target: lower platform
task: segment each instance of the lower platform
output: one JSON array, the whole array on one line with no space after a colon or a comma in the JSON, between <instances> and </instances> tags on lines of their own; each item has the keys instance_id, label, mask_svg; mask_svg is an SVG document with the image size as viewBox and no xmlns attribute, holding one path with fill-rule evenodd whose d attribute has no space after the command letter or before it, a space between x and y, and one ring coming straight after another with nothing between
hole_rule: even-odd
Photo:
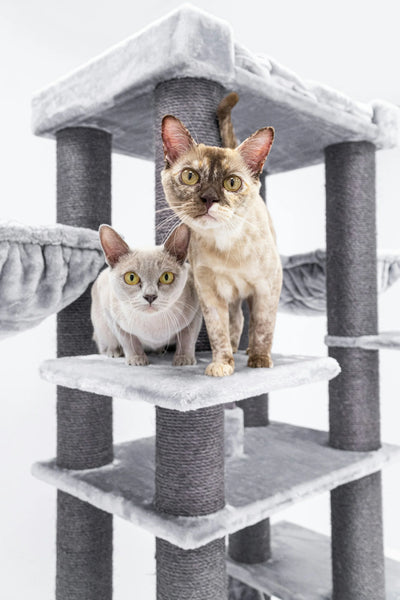
<instances>
[{"instance_id":1,"label":"lower platform","mask_svg":"<svg viewBox=\"0 0 400 600\"><path fill-rule=\"evenodd\" d=\"M272 551L273 558L265 563L254 565L238 563L228 558L227 567L229 575L267 595L273 595L282 600L328 600L332 599L331 568L331 553L330 538L299 526L286 522L280 522L272 527L271 537ZM386 559L386 600L400 600L400 563L390 559Z\"/></svg>"},{"instance_id":2,"label":"lower platform","mask_svg":"<svg viewBox=\"0 0 400 600\"><path fill-rule=\"evenodd\" d=\"M214 540L258 522L282 509L302 500L330 490L340 485L368 475L381 469L385 463L400 457L400 448L386 444L379 451L362 453L337 450L328 446L328 433L281 423L272 423L268 428L246 428L243 455L226 459L226 506L222 510L207 516L195 517L176 517L157 512L153 505L155 486L155 450L154 437L115 445L115 460L111 464L90 470L76 471L58 468L54 460L33 465L33 474L40 479L107 512L117 515L184 549L196 548Z\"/></svg>"}]
</instances>

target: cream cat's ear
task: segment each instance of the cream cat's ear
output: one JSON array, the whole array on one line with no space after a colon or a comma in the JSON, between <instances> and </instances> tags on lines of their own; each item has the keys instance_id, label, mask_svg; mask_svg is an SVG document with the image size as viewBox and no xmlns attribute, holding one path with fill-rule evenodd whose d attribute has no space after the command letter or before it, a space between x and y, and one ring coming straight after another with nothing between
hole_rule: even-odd
<instances>
[{"instance_id":1,"label":"cream cat's ear","mask_svg":"<svg viewBox=\"0 0 400 600\"><path fill-rule=\"evenodd\" d=\"M180 156L191 148L195 143L189 132L179 119L171 115L167 115L163 117L161 129L161 133L163 144L165 161L169 164L173 164Z\"/></svg>"},{"instance_id":2,"label":"cream cat's ear","mask_svg":"<svg viewBox=\"0 0 400 600\"><path fill-rule=\"evenodd\" d=\"M171 233L166 240L164 244L164 249L177 260L180 264L184 263L187 255L190 239L190 231L189 227L185 224L181 222Z\"/></svg>"},{"instance_id":3,"label":"cream cat's ear","mask_svg":"<svg viewBox=\"0 0 400 600\"><path fill-rule=\"evenodd\" d=\"M241 155L251 172L255 175L259 175L263 168L264 163L270 151L274 138L274 127L266 127L261 129L260 129L248 138L238 146L237 150Z\"/></svg>"},{"instance_id":4,"label":"cream cat's ear","mask_svg":"<svg viewBox=\"0 0 400 600\"><path fill-rule=\"evenodd\" d=\"M107 264L112 268L117 263L121 256L128 253L130 251L129 247L117 232L110 226L104 224L100 226L99 231L100 242L104 253Z\"/></svg>"}]
</instances>

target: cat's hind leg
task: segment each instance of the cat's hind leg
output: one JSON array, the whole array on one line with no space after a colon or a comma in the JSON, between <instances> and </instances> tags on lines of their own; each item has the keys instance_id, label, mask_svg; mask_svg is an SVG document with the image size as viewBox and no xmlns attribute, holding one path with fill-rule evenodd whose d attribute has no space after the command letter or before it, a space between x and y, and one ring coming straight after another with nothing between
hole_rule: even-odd
<instances>
[{"instance_id":1,"label":"cat's hind leg","mask_svg":"<svg viewBox=\"0 0 400 600\"><path fill-rule=\"evenodd\" d=\"M104 318L97 319L92 316L92 319L94 327L93 339L97 346L99 353L110 357L117 358L124 355L123 350L118 340L108 325Z\"/></svg>"},{"instance_id":2,"label":"cat's hind leg","mask_svg":"<svg viewBox=\"0 0 400 600\"><path fill-rule=\"evenodd\" d=\"M229 323L230 339L233 353L237 352L243 328L244 319L243 315L242 306L242 301L240 298L235 301L229 304Z\"/></svg>"}]
</instances>

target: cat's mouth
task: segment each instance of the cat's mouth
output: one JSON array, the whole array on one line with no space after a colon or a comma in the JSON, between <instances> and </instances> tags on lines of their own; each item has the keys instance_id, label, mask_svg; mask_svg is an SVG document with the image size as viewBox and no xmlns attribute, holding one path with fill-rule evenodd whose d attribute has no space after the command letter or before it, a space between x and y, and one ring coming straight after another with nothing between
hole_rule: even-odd
<instances>
[{"instance_id":1,"label":"cat's mouth","mask_svg":"<svg viewBox=\"0 0 400 600\"><path fill-rule=\"evenodd\" d=\"M197 217L199 219L210 220L217 221L217 219L212 215L208 212L202 214Z\"/></svg>"}]
</instances>

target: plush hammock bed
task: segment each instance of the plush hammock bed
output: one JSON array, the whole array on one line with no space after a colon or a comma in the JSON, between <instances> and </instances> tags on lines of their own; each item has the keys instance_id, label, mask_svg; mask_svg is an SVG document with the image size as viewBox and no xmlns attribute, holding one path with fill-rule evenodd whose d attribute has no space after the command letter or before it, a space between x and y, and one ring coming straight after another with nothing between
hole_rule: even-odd
<instances>
[{"instance_id":1,"label":"plush hammock bed","mask_svg":"<svg viewBox=\"0 0 400 600\"><path fill-rule=\"evenodd\" d=\"M37 325L48 316L59 311L77 299L97 276L104 264L104 259L96 231L60 225L31 227L13 223L0 223L0 337L6 337ZM325 274L325 253L322 249L307 253L282 257L284 277L279 309L296 314L311 315L322 315L326 309ZM400 252L394 253L380 253L378 257L378 291L383 292L400 277Z\"/></svg>"}]
</instances>

